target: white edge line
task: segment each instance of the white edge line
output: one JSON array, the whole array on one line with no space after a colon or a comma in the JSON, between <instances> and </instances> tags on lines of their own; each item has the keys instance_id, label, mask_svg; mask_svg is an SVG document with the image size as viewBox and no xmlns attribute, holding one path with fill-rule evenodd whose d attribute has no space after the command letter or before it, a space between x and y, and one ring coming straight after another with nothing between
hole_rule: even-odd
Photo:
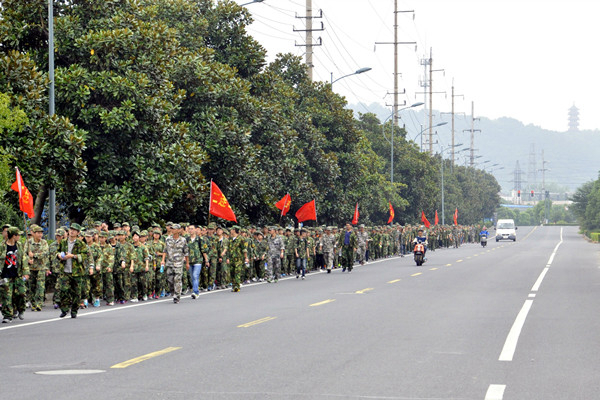
<instances>
[{"instance_id":1,"label":"white edge line","mask_svg":"<svg viewBox=\"0 0 600 400\"><path fill-rule=\"evenodd\" d=\"M488 389L484 400L502 400L506 386L506 385L491 384Z\"/></svg>"},{"instance_id":2,"label":"white edge line","mask_svg":"<svg viewBox=\"0 0 600 400\"><path fill-rule=\"evenodd\" d=\"M533 300L526 300L522 308L517 316L513 325L508 335L501 353L498 361L512 361L515 352L519 337L527 316L530 309L533 303Z\"/></svg>"}]
</instances>

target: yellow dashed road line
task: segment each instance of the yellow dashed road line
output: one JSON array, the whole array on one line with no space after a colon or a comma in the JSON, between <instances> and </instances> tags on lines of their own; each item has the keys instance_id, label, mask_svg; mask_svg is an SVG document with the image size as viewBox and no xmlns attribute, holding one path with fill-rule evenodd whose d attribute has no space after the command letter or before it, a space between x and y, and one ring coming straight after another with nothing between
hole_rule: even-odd
<instances>
[{"instance_id":1,"label":"yellow dashed road line","mask_svg":"<svg viewBox=\"0 0 600 400\"><path fill-rule=\"evenodd\" d=\"M109 368L118 369L126 368L130 366L152 358L172 352L181 349L181 347L168 347L168 348L138 357L129 360L121 363L115 364Z\"/></svg>"},{"instance_id":2,"label":"yellow dashed road line","mask_svg":"<svg viewBox=\"0 0 600 400\"><path fill-rule=\"evenodd\" d=\"M322 305L330 303L335 301L335 299L330 299L320 302L311 304L310 307L313 307Z\"/></svg>"}]
</instances>

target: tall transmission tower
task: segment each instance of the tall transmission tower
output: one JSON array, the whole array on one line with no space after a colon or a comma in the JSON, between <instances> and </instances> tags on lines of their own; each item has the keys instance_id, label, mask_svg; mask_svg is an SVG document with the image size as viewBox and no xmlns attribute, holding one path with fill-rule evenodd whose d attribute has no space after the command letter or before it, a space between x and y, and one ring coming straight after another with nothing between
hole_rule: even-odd
<instances>
[{"instance_id":1,"label":"tall transmission tower","mask_svg":"<svg viewBox=\"0 0 600 400\"><path fill-rule=\"evenodd\" d=\"M308 68L308 74L311 81L313 80L313 71L314 67L313 60L313 46L322 46L322 39L320 36L317 43L313 43L313 37L312 33L318 31L324 31L324 25L321 20L321 28L313 29L313 19L322 18L323 15L322 10L319 10L319 15L313 17L312 0L306 0L306 16L300 16L296 15L296 18L302 19L306 19L306 24L305 22L306 29L297 29L293 27L294 32L306 32L306 44L299 44L295 43L295 46L306 47L306 64Z\"/></svg>"},{"instance_id":2,"label":"tall transmission tower","mask_svg":"<svg viewBox=\"0 0 600 400\"><path fill-rule=\"evenodd\" d=\"M393 116L394 124L398 125L399 114L398 113L398 108L399 104L398 97L399 94L404 94L405 91L399 93L398 82L398 78L399 74L398 69L398 45L403 44L412 44L416 45L416 42L398 42L398 13L412 13L414 18L414 10L402 11L398 11L398 1L394 0L394 42L376 42L375 44L394 44L394 89Z\"/></svg>"},{"instance_id":3,"label":"tall transmission tower","mask_svg":"<svg viewBox=\"0 0 600 400\"><path fill-rule=\"evenodd\" d=\"M428 129L429 153L433 155L433 94L442 93L447 93L445 92L433 92L433 72L444 72L443 69L434 70L432 67L433 64L432 49L430 48L429 58L426 57L421 59L421 63L424 67L424 76L422 81L420 81L420 86L424 88L423 94L424 94L425 111L428 112ZM429 106L427 106L428 98L429 96Z\"/></svg>"},{"instance_id":4,"label":"tall transmission tower","mask_svg":"<svg viewBox=\"0 0 600 400\"><path fill-rule=\"evenodd\" d=\"M520 193L522 189L522 174L523 172L520 167L519 161L517 159L514 174L514 189L516 193ZM520 205L521 200L519 196L517 196L517 203L519 203Z\"/></svg>"},{"instance_id":5,"label":"tall transmission tower","mask_svg":"<svg viewBox=\"0 0 600 400\"><path fill-rule=\"evenodd\" d=\"M474 128L475 120L479 120L479 118L475 118L474 115L474 103L472 100L471 126L471 129L462 131L469 131L470 133L470 166L474 168L474 163L475 157L474 153L475 149L474 142L474 133L477 132L481 132L480 128L479 130Z\"/></svg>"},{"instance_id":6,"label":"tall transmission tower","mask_svg":"<svg viewBox=\"0 0 600 400\"><path fill-rule=\"evenodd\" d=\"M530 146L529 161L527 173L527 178L529 189L537 191L537 167L536 158L535 145L533 142Z\"/></svg>"}]
</instances>

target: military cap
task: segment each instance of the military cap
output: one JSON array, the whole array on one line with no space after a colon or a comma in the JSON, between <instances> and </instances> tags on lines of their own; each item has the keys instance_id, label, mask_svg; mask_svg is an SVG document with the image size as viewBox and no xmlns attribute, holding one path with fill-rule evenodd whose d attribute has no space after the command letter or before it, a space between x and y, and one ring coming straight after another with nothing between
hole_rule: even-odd
<instances>
[{"instance_id":1,"label":"military cap","mask_svg":"<svg viewBox=\"0 0 600 400\"><path fill-rule=\"evenodd\" d=\"M216 229L217 227L216 223L214 222L210 222L208 225L208 229Z\"/></svg>"},{"instance_id":2,"label":"military cap","mask_svg":"<svg viewBox=\"0 0 600 400\"><path fill-rule=\"evenodd\" d=\"M30 230L33 232L43 232L43 228L40 226L36 224L32 224L34 225L31 225Z\"/></svg>"},{"instance_id":3,"label":"military cap","mask_svg":"<svg viewBox=\"0 0 600 400\"><path fill-rule=\"evenodd\" d=\"M126 231L124 230L119 230L115 233L118 235L126 235Z\"/></svg>"},{"instance_id":4,"label":"military cap","mask_svg":"<svg viewBox=\"0 0 600 400\"><path fill-rule=\"evenodd\" d=\"M93 230L86 230L84 233L85 236L88 237L93 237L95 233Z\"/></svg>"},{"instance_id":5,"label":"military cap","mask_svg":"<svg viewBox=\"0 0 600 400\"><path fill-rule=\"evenodd\" d=\"M179 225L183 228L185 228L191 224L187 222L181 222Z\"/></svg>"},{"instance_id":6,"label":"military cap","mask_svg":"<svg viewBox=\"0 0 600 400\"><path fill-rule=\"evenodd\" d=\"M22 236L26 233L22 230L19 230L18 233L18 235Z\"/></svg>"},{"instance_id":7,"label":"military cap","mask_svg":"<svg viewBox=\"0 0 600 400\"><path fill-rule=\"evenodd\" d=\"M159 224L155 222L153 222L151 226L153 227L151 228L160 228L160 224Z\"/></svg>"},{"instance_id":8,"label":"military cap","mask_svg":"<svg viewBox=\"0 0 600 400\"><path fill-rule=\"evenodd\" d=\"M120 225L123 227L128 226L126 227L130 227L130 224L128 222L124 222Z\"/></svg>"},{"instance_id":9,"label":"military cap","mask_svg":"<svg viewBox=\"0 0 600 400\"><path fill-rule=\"evenodd\" d=\"M172 227L170 226L174 225L174 223L170 221L169 220L166 224L167 227Z\"/></svg>"},{"instance_id":10,"label":"military cap","mask_svg":"<svg viewBox=\"0 0 600 400\"><path fill-rule=\"evenodd\" d=\"M220 228L222 229L224 234L227 235L229 235L229 230L228 230L224 228Z\"/></svg>"},{"instance_id":11,"label":"military cap","mask_svg":"<svg viewBox=\"0 0 600 400\"><path fill-rule=\"evenodd\" d=\"M99 236L102 237L109 237L109 232L104 231L100 231Z\"/></svg>"},{"instance_id":12,"label":"military cap","mask_svg":"<svg viewBox=\"0 0 600 400\"><path fill-rule=\"evenodd\" d=\"M242 230L241 229L241 227L237 225L234 225L230 228L232 229L236 229L238 231Z\"/></svg>"},{"instance_id":13,"label":"military cap","mask_svg":"<svg viewBox=\"0 0 600 400\"><path fill-rule=\"evenodd\" d=\"M133 225L131 228L131 230L135 230L140 231L140 227L137 225Z\"/></svg>"},{"instance_id":14,"label":"military cap","mask_svg":"<svg viewBox=\"0 0 600 400\"><path fill-rule=\"evenodd\" d=\"M102 225L102 222L100 221L95 221L93 225L95 226L93 227L98 227Z\"/></svg>"},{"instance_id":15,"label":"military cap","mask_svg":"<svg viewBox=\"0 0 600 400\"><path fill-rule=\"evenodd\" d=\"M148 232L147 230L143 230L139 233L141 233L141 236L148 236Z\"/></svg>"},{"instance_id":16,"label":"military cap","mask_svg":"<svg viewBox=\"0 0 600 400\"><path fill-rule=\"evenodd\" d=\"M69 228L69 229L73 229L78 231L81 232L82 228L79 224L75 223L72 223Z\"/></svg>"},{"instance_id":17,"label":"military cap","mask_svg":"<svg viewBox=\"0 0 600 400\"><path fill-rule=\"evenodd\" d=\"M153 234L158 234L162 235L162 229L158 228L159 229L155 229L151 232L153 232Z\"/></svg>"},{"instance_id":18,"label":"military cap","mask_svg":"<svg viewBox=\"0 0 600 400\"><path fill-rule=\"evenodd\" d=\"M139 230L133 230L131 233L132 236L135 235L141 236L141 234Z\"/></svg>"},{"instance_id":19,"label":"military cap","mask_svg":"<svg viewBox=\"0 0 600 400\"><path fill-rule=\"evenodd\" d=\"M365 228L365 225L364 224L360 224L359 227L360 228Z\"/></svg>"},{"instance_id":20,"label":"military cap","mask_svg":"<svg viewBox=\"0 0 600 400\"><path fill-rule=\"evenodd\" d=\"M12 226L9 224L5 224L1 226L3 227L1 228L2 230L10 228Z\"/></svg>"},{"instance_id":21,"label":"military cap","mask_svg":"<svg viewBox=\"0 0 600 400\"><path fill-rule=\"evenodd\" d=\"M64 236L66 232L62 228L58 228L55 233L56 233L56 235L60 236Z\"/></svg>"},{"instance_id":22,"label":"military cap","mask_svg":"<svg viewBox=\"0 0 600 400\"><path fill-rule=\"evenodd\" d=\"M118 223L114 223L113 226L115 229L120 228L121 228L121 224L117 222Z\"/></svg>"},{"instance_id":23,"label":"military cap","mask_svg":"<svg viewBox=\"0 0 600 400\"><path fill-rule=\"evenodd\" d=\"M16 227L11 226L9 225L7 229L8 229L7 232L8 234L14 236L19 234L19 229Z\"/></svg>"},{"instance_id":24,"label":"military cap","mask_svg":"<svg viewBox=\"0 0 600 400\"><path fill-rule=\"evenodd\" d=\"M175 230L180 229L181 229L181 225L179 224L172 224L171 228Z\"/></svg>"}]
</instances>

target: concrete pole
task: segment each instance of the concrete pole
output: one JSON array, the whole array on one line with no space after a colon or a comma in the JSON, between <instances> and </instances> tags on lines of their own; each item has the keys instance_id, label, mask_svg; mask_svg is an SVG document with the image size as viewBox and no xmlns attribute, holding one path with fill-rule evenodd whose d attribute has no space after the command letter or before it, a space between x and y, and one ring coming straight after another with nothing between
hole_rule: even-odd
<instances>
[{"instance_id":1,"label":"concrete pole","mask_svg":"<svg viewBox=\"0 0 600 400\"><path fill-rule=\"evenodd\" d=\"M312 15L312 0L306 0L306 63L308 67L308 74L311 81L313 80L313 49L312 24L313 20Z\"/></svg>"},{"instance_id":2,"label":"concrete pole","mask_svg":"<svg viewBox=\"0 0 600 400\"><path fill-rule=\"evenodd\" d=\"M50 82L49 91L49 115L52 117L55 113L55 88L54 65L54 47L53 6L53 0L48 0L48 39L49 49L48 47L49 55L49 78ZM49 226L48 235L49 239L55 240L56 220L56 213L55 206L56 202L55 195L55 188L49 188Z\"/></svg>"}]
</instances>

